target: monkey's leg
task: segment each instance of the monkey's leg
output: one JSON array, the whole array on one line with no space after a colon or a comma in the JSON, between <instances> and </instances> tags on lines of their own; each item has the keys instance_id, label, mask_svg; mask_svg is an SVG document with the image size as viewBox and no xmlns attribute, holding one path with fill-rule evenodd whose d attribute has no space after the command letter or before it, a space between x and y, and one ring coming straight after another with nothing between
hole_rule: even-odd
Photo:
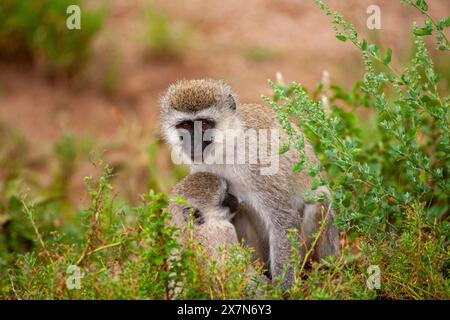
<instances>
[{"instance_id":1,"label":"monkey's leg","mask_svg":"<svg viewBox=\"0 0 450 320\"><path fill-rule=\"evenodd\" d=\"M328 200L322 203L312 204L305 205L304 217L302 225L302 238L305 239L307 250L315 243L312 257L316 260L319 260L330 256L339 257L339 239L340 241L339 230L334 225L335 211L331 208L331 204ZM315 241L313 234L319 233L319 239Z\"/></svg>"},{"instance_id":2,"label":"monkey's leg","mask_svg":"<svg viewBox=\"0 0 450 320\"><path fill-rule=\"evenodd\" d=\"M321 216L323 216L322 212L325 212L325 216L322 220L326 219L326 227L317 244L316 252L316 259L321 259L325 258L329 256L338 257L340 253L340 236L339 231L334 224L335 213L331 206L330 202L325 202L324 205L319 205L319 209L318 211Z\"/></svg>"},{"instance_id":3,"label":"monkey's leg","mask_svg":"<svg viewBox=\"0 0 450 320\"><path fill-rule=\"evenodd\" d=\"M294 279L294 270L293 261L290 260L292 251L291 250L291 242L289 239L289 229L298 229L298 224L288 219L279 219L273 222L272 231L271 229L269 234L270 254L270 265L272 278L273 280L282 279L282 287L284 291L293 285ZM288 215L288 217L292 217L292 215ZM286 215L281 216L286 218Z\"/></svg>"}]
</instances>

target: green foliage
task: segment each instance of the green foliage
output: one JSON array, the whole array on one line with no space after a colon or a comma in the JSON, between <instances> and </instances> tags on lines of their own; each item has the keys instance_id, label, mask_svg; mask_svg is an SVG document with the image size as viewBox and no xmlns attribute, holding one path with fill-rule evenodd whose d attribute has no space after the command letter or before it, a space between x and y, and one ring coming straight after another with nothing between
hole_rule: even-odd
<instances>
[{"instance_id":1,"label":"green foliage","mask_svg":"<svg viewBox=\"0 0 450 320\"><path fill-rule=\"evenodd\" d=\"M266 99L278 113L280 123L289 135L291 146L299 151L301 167L314 179L313 190L321 185L329 185L333 191L333 205L340 212L335 222L342 229L354 237L364 237L364 243L371 248L369 256L384 268L386 282L391 285L379 293L381 297L426 298L448 298L448 285L444 270L447 263L449 195L449 97L442 96L438 89L439 77L435 70L422 36L415 33L416 50L410 65L400 72L391 66L392 50L388 48L383 56L378 46L359 39L355 28L321 1L316 1L326 14L332 16L335 31L340 40L350 40L361 52L365 67L364 81L356 85L349 94L334 86L334 94L329 99L332 104L328 111L319 101L310 98L302 86L295 83L289 87L273 84L274 100ZM316 165L312 164L305 151L302 134L294 130L289 120L294 117L319 154L322 164ZM365 115L369 114L373 123L371 136L363 136L354 118L359 108L365 108ZM426 11L426 1L418 1L413 7L420 6L422 13Z\"/></svg>"},{"instance_id":2,"label":"green foliage","mask_svg":"<svg viewBox=\"0 0 450 320\"><path fill-rule=\"evenodd\" d=\"M81 219L76 236L68 235L57 229L45 234L40 231L38 226L39 210L35 204L22 198L21 206L27 225L31 229L29 236L35 244L35 249L24 253L16 251L10 254L8 264L1 260L0 279L0 298L23 299L159 299L185 298L190 299L254 297L260 284L248 287L251 278L244 272L251 264L251 253L238 245L222 251L224 258L219 260L211 259L195 239L188 235L183 247L180 243L180 230L170 224L171 216L166 210L169 200L165 194L151 191L142 198L142 203L137 207L131 207L124 203L118 203L113 194L113 187L110 182L112 175L112 169L106 165L102 176L95 183L92 177L85 178L90 200L88 208L80 212ZM71 289L67 284L72 275L68 266L77 266L82 270L79 289Z\"/></svg>"},{"instance_id":3,"label":"green foliage","mask_svg":"<svg viewBox=\"0 0 450 320\"><path fill-rule=\"evenodd\" d=\"M434 33L436 34L435 38L438 50L446 51L450 50L450 44L446 36L445 32L446 28L450 27L450 17L443 18L437 21L430 15L428 10L428 6L425 0L418 0L414 1L410 0L401 0L400 2L404 4L408 5L417 9L426 17L424 27L418 27L414 26L414 30L413 31L414 35L421 37L431 35Z\"/></svg>"},{"instance_id":4,"label":"green foliage","mask_svg":"<svg viewBox=\"0 0 450 320\"><path fill-rule=\"evenodd\" d=\"M0 51L3 55L15 57L22 55L31 57L34 62L42 63L50 73L66 72L73 73L84 61L89 54L91 43L95 34L102 28L104 17L104 9L87 9L82 0L64 0L60 1L44 0L35 1L31 0L20 1L12 0L5 0L0 3ZM66 12L68 5L78 5L81 9L81 30L69 30L66 25L66 19L70 16Z\"/></svg>"},{"instance_id":5,"label":"green foliage","mask_svg":"<svg viewBox=\"0 0 450 320\"><path fill-rule=\"evenodd\" d=\"M47 155L37 156L30 153L27 140L5 125L0 124L0 299L262 299L449 299L449 236L449 97L443 94L439 75L423 40L429 33L436 35L437 47L447 53L448 42L443 34L449 18L436 21L429 17L427 3L422 1L403 1L426 15L425 27L413 27L415 51L409 65L400 71L392 67L396 57L390 48L383 49L360 38L355 28L321 1L315 1L333 20L334 29L339 40L351 42L360 50L365 67L365 77L349 90L322 82L311 95L298 83L287 87L273 83L274 97L267 100L277 112L279 121L289 136L279 153L295 148L299 154L299 160L293 171L298 173L306 170L313 179L313 190L326 183L333 191L333 205L338 213L335 222L342 231L341 256L314 262L310 260L312 249L302 254L297 230L291 230L290 239L295 249L291 253L295 283L287 293L281 290L282 279L273 286L262 279L262 267L251 260L252 253L238 245L221 248L219 259L212 258L193 236L191 222L183 232L170 224L170 215L166 210L169 199L164 193L187 172L185 168L161 167L159 157L169 159L169 153L155 136L151 142L141 130L131 127L121 139L98 145L66 134ZM70 185L86 162L92 162L98 176L84 178L88 193L88 203L80 206L71 199L73 190ZM313 165L305 152L303 136L292 124L294 119L313 145L321 161L321 165ZM370 290L366 284L370 264L379 266L381 273L381 289ZM66 282L73 278L70 266L80 267L80 289L69 289ZM136 200L138 193L130 182L136 177L151 191ZM154 28L166 28L166 39L172 31L163 18ZM325 222L313 238L313 247L326 227ZM155 41L162 44L164 55L172 39ZM50 172L51 181L41 181L41 172ZM105 167L100 159L113 165Z\"/></svg>"}]
</instances>

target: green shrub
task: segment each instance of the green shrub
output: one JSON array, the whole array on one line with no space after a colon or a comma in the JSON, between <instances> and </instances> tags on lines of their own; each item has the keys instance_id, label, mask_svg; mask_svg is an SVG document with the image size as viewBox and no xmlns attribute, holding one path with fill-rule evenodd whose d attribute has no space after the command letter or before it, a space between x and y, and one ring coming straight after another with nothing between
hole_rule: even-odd
<instances>
[{"instance_id":1,"label":"green shrub","mask_svg":"<svg viewBox=\"0 0 450 320\"><path fill-rule=\"evenodd\" d=\"M49 189L30 173L41 170L36 158L30 156L26 141L4 126L0 127L0 299L177 299L271 298L313 299L449 299L449 247L448 199L449 171L448 97L440 93L439 78L422 38L426 32L415 31L415 53L409 66L403 70L395 70L391 64L393 53L389 49L382 56L378 47L358 38L355 28L321 1L316 2L332 18L339 39L352 42L360 49L366 69L365 77L348 91L336 85L321 84L310 96L299 83L288 86L273 83L274 97L267 100L278 113L278 119L291 138L288 146L299 151L299 164L294 171L305 170L314 178L313 190L326 182L333 191L333 203L338 213L335 223L342 229L342 252L340 257L311 263L307 256L300 258L298 251L293 250L292 258L295 268L295 285L285 294L278 286L251 281L245 272L250 265L260 271L260 267L250 262L251 253L237 245L228 252L224 265L211 260L199 244L189 237L184 251L177 237L178 230L168 223L170 216L166 211L168 197L162 193L148 192L135 205L118 193L112 182L116 175L124 175L127 180L133 166L140 167L143 158L149 173L148 185L156 189L167 189L174 180L185 174L184 168L168 177L158 170L156 155L162 150L159 142L148 143L139 133L132 140L127 136L123 139L134 156L128 156L139 165L116 160L113 170L106 166L98 179L85 178L90 202L83 210L57 194L70 192L61 176L65 172L72 174L80 156L90 150L90 145L79 142L69 136L58 143L50 157L56 159L57 169ZM302 137L292 129L292 119L298 124L313 144L323 164L312 166L305 153ZM371 291L366 284L370 264L380 266L381 288ZM83 275L80 289L70 290L65 283L72 275L67 268L71 265L79 266ZM425 25L437 34L437 47L445 53L446 40L439 25L432 22ZM121 149L124 145L114 141L102 149ZM426 13L425 1L415 1L413 5ZM298 241L294 230L290 241ZM317 101L325 95L324 103Z\"/></svg>"},{"instance_id":2,"label":"green shrub","mask_svg":"<svg viewBox=\"0 0 450 320\"><path fill-rule=\"evenodd\" d=\"M0 5L0 52L7 57L25 56L30 58L37 63L42 63L47 71L51 73L64 72L74 73L89 55L92 41L94 36L102 27L104 18L104 9L93 10L85 8L83 0L64 0L60 1L44 0L26 0L22 1L12 0L3 0ZM69 30L66 25L66 19L70 16L66 12L68 5L78 5L81 9L81 29Z\"/></svg>"},{"instance_id":3,"label":"green shrub","mask_svg":"<svg viewBox=\"0 0 450 320\"><path fill-rule=\"evenodd\" d=\"M299 167L304 168L314 180L313 190L326 183L333 189L333 205L339 212L335 222L341 229L354 237L364 237L364 244L361 249L369 258L368 264L379 264L385 285L379 293L382 298L448 298L448 280L446 276L448 261L449 166L450 162L449 119L449 97L442 96L438 89L440 77L436 72L422 37L436 31L438 48L442 50L449 50L448 43L441 28L445 23L434 24L428 15L425 1L403 2L419 8L427 17L426 27L429 32L418 32L422 28L414 27L416 51L410 65L400 72L391 65L392 51L389 47L383 55L378 46L359 39L355 28L321 1L316 1L324 12L332 18L338 40L352 42L361 52L365 67L364 80L347 93L337 86L332 87L334 93L329 99L331 105L326 108L318 101L310 98L306 90L300 85L295 83L289 87L272 84L275 92L274 100L266 99L278 113L280 122L290 137L290 146L300 151ZM294 117L319 154L322 165L311 165L305 151L302 135L294 131L290 121ZM369 121L355 118L361 108L365 108L363 116L370 115Z\"/></svg>"},{"instance_id":4,"label":"green shrub","mask_svg":"<svg viewBox=\"0 0 450 320\"><path fill-rule=\"evenodd\" d=\"M252 290L245 285L251 280L244 272L251 263L251 253L237 245L231 248L224 266L209 258L194 238L187 241L185 249L181 250L178 234L178 229L169 223L171 216L166 210L169 199L162 193L157 194L151 191L143 197L140 206L132 207L115 197L111 183L112 169L106 166L103 174L96 182L90 177L85 178L90 200L88 208L78 213L79 220L75 225L75 232L69 233L55 227L51 232L42 232L42 210L35 203L24 198L20 199L18 205L23 214L22 224L28 229L29 239L35 243L35 249L27 252L14 251L7 262L0 260L0 298L5 299L160 299L186 298L191 299L253 297L259 284ZM70 288L72 272L68 266L79 267L81 272L80 288Z\"/></svg>"}]
</instances>

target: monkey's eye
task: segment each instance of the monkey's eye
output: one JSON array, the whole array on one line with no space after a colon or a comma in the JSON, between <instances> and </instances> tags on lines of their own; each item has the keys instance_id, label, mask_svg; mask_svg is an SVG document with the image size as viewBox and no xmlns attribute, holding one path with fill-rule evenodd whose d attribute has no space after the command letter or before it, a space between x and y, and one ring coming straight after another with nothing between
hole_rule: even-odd
<instances>
[{"instance_id":1,"label":"monkey's eye","mask_svg":"<svg viewBox=\"0 0 450 320\"><path fill-rule=\"evenodd\" d=\"M211 127L212 127L210 122L206 121L202 121L202 130L205 131L209 129L211 129Z\"/></svg>"},{"instance_id":2,"label":"monkey's eye","mask_svg":"<svg viewBox=\"0 0 450 320\"><path fill-rule=\"evenodd\" d=\"M176 128L179 129L192 130L193 126L193 124L192 123L187 121L188 122L183 122L177 125Z\"/></svg>"},{"instance_id":3,"label":"monkey's eye","mask_svg":"<svg viewBox=\"0 0 450 320\"><path fill-rule=\"evenodd\" d=\"M207 131L205 130L213 129L215 126L215 122L213 120L207 119L201 119L202 129L202 131Z\"/></svg>"}]
</instances>

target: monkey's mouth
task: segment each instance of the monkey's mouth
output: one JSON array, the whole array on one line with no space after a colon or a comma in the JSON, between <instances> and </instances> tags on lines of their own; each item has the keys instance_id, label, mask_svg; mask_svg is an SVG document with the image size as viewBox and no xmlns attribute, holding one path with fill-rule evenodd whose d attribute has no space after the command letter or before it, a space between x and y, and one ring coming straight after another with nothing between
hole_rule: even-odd
<instances>
[{"instance_id":1,"label":"monkey's mouth","mask_svg":"<svg viewBox=\"0 0 450 320\"><path fill-rule=\"evenodd\" d=\"M222 202L222 206L227 207L229 208L230 212L230 213L234 213L238 210L239 202L237 198L231 194L227 192Z\"/></svg>"},{"instance_id":2,"label":"monkey's mouth","mask_svg":"<svg viewBox=\"0 0 450 320\"><path fill-rule=\"evenodd\" d=\"M206 147L212 143L212 141L201 141L203 142L197 144L193 142L191 144L190 148L186 148L184 149L186 153L190 156L191 161L196 162L200 161L203 162L206 157L207 154L205 152Z\"/></svg>"}]
</instances>

